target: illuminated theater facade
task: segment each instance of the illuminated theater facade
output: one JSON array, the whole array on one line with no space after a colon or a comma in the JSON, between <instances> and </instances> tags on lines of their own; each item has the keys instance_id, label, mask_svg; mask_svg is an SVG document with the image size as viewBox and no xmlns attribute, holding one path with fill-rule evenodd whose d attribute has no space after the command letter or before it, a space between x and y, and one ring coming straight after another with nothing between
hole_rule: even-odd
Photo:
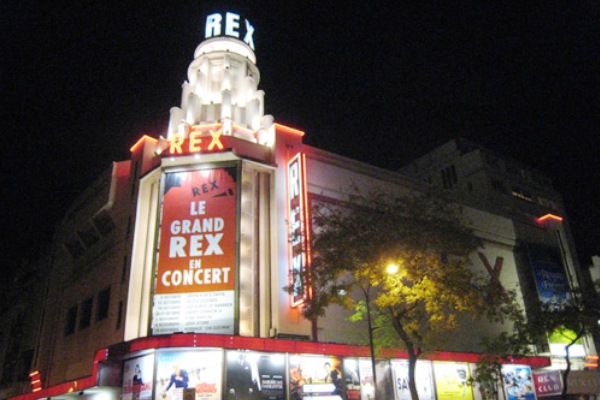
<instances>
[{"instance_id":1,"label":"illuminated theater facade","mask_svg":"<svg viewBox=\"0 0 600 400\"><path fill-rule=\"evenodd\" d=\"M420 191L420 184L398 173L387 171L302 144L304 132L276 123L273 117L264 113L264 93L258 89L260 75L256 63L252 23L233 12L207 16L205 39L196 49L182 91L181 106L172 108L167 134L158 138L145 135L131 149L131 160L114 163L110 173L73 213L75 223L90 217L101 238L115 236L113 245L90 256L73 242L70 231L87 232L64 225L62 244L53 265L62 272L51 287L32 372L33 392L17 397L23 399L84 397L169 400L192 399L370 399L374 391L369 347L364 345L367 326L346 321L346 311L334 308L314 327L299 314L304 290L289 294L283 287L304 284L295 278L310 265L310 208L316 202L343 202L350 183L368 190L382 185L401 194ZM457 335L449 350L429 353L419 362L418 375L421 399L479 399L482 393L466 383L477 359L475 335ZM514 253L515 231L510 219L473 208L465 208L466 218L485 245L472 260L483 272L487 266L502 264L496 276L507 291L520 288ZM398 352L392 359L381 359L376 368L380 399L407 399L405 354ZM550 357L529 357L506 366L507 371L533 382L534 373L552 374ZM482 335L505 328L487 323L476 328ZM305 385L298 385L300 372Z\"/></svg>"}]
</instances>

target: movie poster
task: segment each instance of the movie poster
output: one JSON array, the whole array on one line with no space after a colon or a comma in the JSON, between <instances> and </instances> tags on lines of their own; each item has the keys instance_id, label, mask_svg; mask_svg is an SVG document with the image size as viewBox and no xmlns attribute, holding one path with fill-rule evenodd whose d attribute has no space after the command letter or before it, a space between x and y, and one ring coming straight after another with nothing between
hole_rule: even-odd
<instances>
[{"instance_id":1,"label":"movie poster","mask_svg":"<svg viewBox=\"0 0 600 400\"><path fill-rule=\"evenodd\" d=\"M223 354L222 350L200 350L196 351L162 352L157 355L157 373L155 381L155 400L183 400L185 391L195 393L195 400L221 400L222 365Z\"/></svg>"},{"instance_id":2,"label":"movie poster","mask_svg":"<svg viewBox=\"0 0 600 400\"><path fill-rule=\"evenodd\" d=\"M435 400L435 394L432 371L431 362L419 360L416 365L415 378L418 395L420 400ZM408 369L409 365L408 360L396 360L392 362L392 366L394 375L394 386L396 395L396 399L403 400L411 400L411 396L408 383L409 381Z\"/></svg>"},{"instance_id":3,"label":"movie poster","mask_svg":"<svg viewBox=\"0 0 600 400\"><path fill-rule=\"evenodd\" d=\"M154 365L154 355L152 354L146 356L124 361L123 378L123 386L121 398L123 400L150 400L152 397Z\"/></svg>"},{"instance_id":4,"label":"movie poster","mask_svg":"<svg viewBox=\"0 0 600 400\"><path fill-rule=\"evenodd\" d=\"M504 365L502 368L502 372L504 379L505 391L509 400L533 400L537 398L534 391L534 384L530 367L526 366L512 365Z\"/></svg>"},{"instance_id":5,"label":"movie poster","mask_svg":"<svg viewBox=\"0 0 600 400\"><path fill-rule=\"evenodd\" d=\"M359 370L359 362L357 358L344 358L343 363L343 380L345 385L346 399L349 400L361 400L361 386Z\"/></svg>"},{"instance_id":6,"label":"movie poster","mask_svg":"<svg viewBox=\"0 0 600 400\"><path fill-rule=\"evenodd\" d=\"M375 399L375 388L372 369L372 364L370 359L365 359L361 358L359 361L359 373L361 389L361 400L371 400Z\"/></svg>"},{"instance_id":7,"label":"movie poster","mask_svg":"<svg viewBox=\"0 0 600 400\"><path fill-rule=\"evenodd\" d=\"M545 308L551 311L560 310L565 302L569 299L570 290L560 254L554 248L530 244L529 243L528 247L539 298Z\"/></svg>"},{"instance_id":8,"label":"movie poster","mask_svg":"<svg viewBox=\"0 0 600 400\"><path fill-rule=\"evenodd\" d=\"M282 354L272 354L243 351L228 351L226 356L227 364L225 395L225 399L230 400L285 400L285 395L286 384L285 375L285 356Z\"/></svg>"},{"instance_id":9,"label":"movie poster","mask_svg":"<svg viewBox=\"0 0 600 400\"><path fill-rule=\"evenodd\" d=\"M464 399L469 400L473 400L473 394L471 385L469 383L470 376L468 363L448 362L434 362L433 367L435 378L435 384L438 400L459 400Z\"/></svg>"},{"instance_id":10,"label":"movie poster","mask_svg":"<svg viewBox=\"0 0 600 400\"><path fill-rule=\"evenodd\" d=\"M291 400L298 400L316 397L326 396L328 400L343 399L342 360L337 357L304 356L296 355L290 357L289 383Z\"/></svg>"},{"instance_id":11,"label":"movie poster","mask_svg":"<svg viewBox=\"0 0 600 400\"><path fill-rule=\"evenodd\" d=\"M190 332L224 334L234 334L235 287L236 267L236 239L237 169L233 167L166 173L164 177L162 211L152 325L153 334L166 334L176 332Z\"/></svg>"}]
</instances>

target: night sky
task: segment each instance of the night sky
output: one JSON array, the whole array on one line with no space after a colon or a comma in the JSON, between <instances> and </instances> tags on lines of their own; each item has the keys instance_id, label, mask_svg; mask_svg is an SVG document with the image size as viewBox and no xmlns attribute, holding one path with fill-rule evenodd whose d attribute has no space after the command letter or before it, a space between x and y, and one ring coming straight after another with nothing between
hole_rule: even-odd
<instances>
[{"instance_id":1,"label":"night sky","mask_svg":"<svg viewBox=\"0 0 600 400\"><path fill-rule=\"evenodd\" d=\"M363 2L293 1L211 2L115 1L81 2L8 0L0 3L0 33L1 153L1 269L14 270L21 258L33 258L73 199L115 160L128 159L129 149L142 134L164 135L170 108L180 104L181 89L196 46L201 42L206 14L231 10L252 21L266 112L278 122L306 131L305 143L366 162L394 170L452 138L463 136L548 174L563 195L581 259L586 266L592 254L600 254L600 3L591 1L568 2L538 1L433 1Z\"/></svg>"}]
</instances>

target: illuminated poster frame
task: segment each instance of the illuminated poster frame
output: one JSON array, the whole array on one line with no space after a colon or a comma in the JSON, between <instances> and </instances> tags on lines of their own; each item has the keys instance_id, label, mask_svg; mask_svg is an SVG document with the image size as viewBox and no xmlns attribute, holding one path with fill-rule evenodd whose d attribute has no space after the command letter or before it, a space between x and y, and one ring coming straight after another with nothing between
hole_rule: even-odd
<instances>
[{"instance_id":1,"label":"illuminated poster frame","mask_svg":"<svg viewBox=\"0 0 600 400\"><path fill-rule=\"evenodd\" d=\"M433 366L434 378L437 400L457 400L459 399L470 400L474 399L471 381L470 369L468 363L456 362L440 362L434 361Z\"/></svg>"},{"instance_id":2,"label":"illuminated poster frame","mask_svg":"<svg viewBox=\"0 0 600 400\"><path fill-rule=\"evenodd\" d=\"M123 379L121 400L151 400L152 396L154 379L154 354L150 354L148 355L128 360L124 362L123 373Z\"/></svg>"},{"instance_id":3,"label":"illuminated poster frame","mask_svg":"<svg viewBox=\"0 0 600 400\"><path fill-rule=\"evenodd\" d=\"M416 385L418 390L419 399L424 400L435 400L436 396L432 365L431 361L422 360L418 360L416 365L415 376ZM408 378L409 362L408 360L394 360L391 362L394 378L394 388L396 399L403 400L410 400L411 396L409 388Z\"/></svg>"},{"instance_id":4,"label":"illuminated poster frame","mask_svg":"<svg viewBox=\"0 0 600 400\"><path fill-rule=\"evenodd\" d=\"M503 365L502 369L504 389L508 400L533 400L537 399L531 368L525 365Z\"/></svg>"},{"instance_id":5,"label":"illuminated poster frame","mask_svg":"<svg viewBox=\"0 0 600 400\"><path fill-rule=\"evenodd\" d=\"M306 163L305 154L298 153L288 161L287 170L288 228L289 274L290 281L290 285L293 289L291 296L291 306L296 307L304 302L309 288L305 288L305 275L310 262L310 241L308 225L309 218L306 182Z\"/></svg>"},{"instance_id":6,"label":"illuminated poster frame","mask_svg":"<svg viewBox=\"0 0 600 400\"><path fill-rule=\"evenodd\" d=\"M164 171L161 181L160 229L157 235L154 286L151 328L153 334L167 334L177 332L187 332L229 334L237 334L237 328L239 258L237 245L239 233L240 162L205 164L198 168L181 168Z\"/></svg>"},{"instance_id":7,"label":"illuminated poster frame","mask_svg":"<svg viewBox=\"0 0 600 400\"><path fill-rule=\"evenodd\" d=\"M222 400L223 360L223 349L207 350L202 350L191 350L159 352L157 356L154 400L185 400L187 391L192 391L194 400Z\"/></svg>"}]
</instances>

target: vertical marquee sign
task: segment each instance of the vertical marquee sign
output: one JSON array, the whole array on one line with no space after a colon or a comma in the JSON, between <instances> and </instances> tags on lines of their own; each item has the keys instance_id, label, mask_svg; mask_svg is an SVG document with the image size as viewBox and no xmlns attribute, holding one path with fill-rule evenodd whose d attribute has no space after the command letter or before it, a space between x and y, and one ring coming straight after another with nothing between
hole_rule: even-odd
<instances>
[{"instance_id":1,"label":"vertical marquee sign","mask_svg":"<svg viewBox=\"0 0 600 400\"><path fill-rule=\"evenodd\" d=\"M234 334L236 258L236 241L237 167L222 167L217 168L165 173L163 185L162 212L154 298L152 328L153 334L163 334L177 332L193 332Z\"/></svg>"},{"instance_id":2,"label":"vertical marquee sign","mask_svg":"<svg viewBox=\"0 0 600 400\"><path fill-rule=\"evenodd\" d=\"M304 282L305 272L308 265L309 255L309 241L307 225L308 217L306 187L305 176L306 178L304 154L298 153L288 163L287 171L288 183L288 236L290 275L290 283L293 288L291 295L291 302L292 306L296 306L300 304L305 300L307 293L307 289Z\"/></svg>"}]
</instances>

